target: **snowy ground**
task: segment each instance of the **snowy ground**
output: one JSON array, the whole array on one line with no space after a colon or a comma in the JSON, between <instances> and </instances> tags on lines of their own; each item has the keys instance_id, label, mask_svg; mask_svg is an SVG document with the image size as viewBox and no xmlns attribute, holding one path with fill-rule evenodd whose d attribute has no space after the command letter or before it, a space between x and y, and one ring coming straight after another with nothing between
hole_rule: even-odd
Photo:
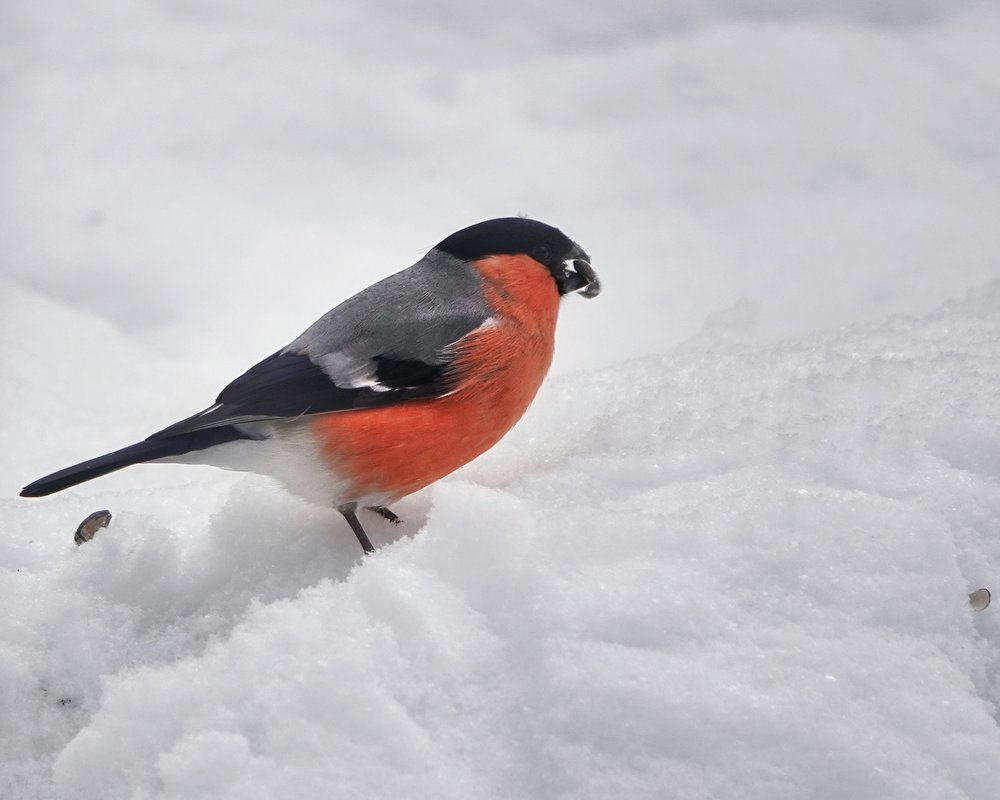
<instances>
[{"instance_id":1,"label":"snowy ground","mask_svg":"<svg viewBox=\"0 0 1000 800\"><path fill-rule=\"evenodd\" d=\"M604 6L437 4L296 2L281 18L264 2L17 2L0 9L0 444L0 798L170 798L371 797L1000 798L1000 611L970 612L967 592L1000 583L1000 174L1000 9L981 2L626 2ZM15 498L20 486L45 472L131 441L205 405L226 380L288 340L329 307L465 223L521 210L561 226L590 251L607 290L597 301L565 303L555 373L523 423L489 455L399 506L403 527L370 523L379 552L361 564L355 540L334 512L301 504L264 479L182 467L139 467L39 502ZM79 549L71 539L78 521L100 507L116 514L111 527Z\"/></svg>"}]
</instances>

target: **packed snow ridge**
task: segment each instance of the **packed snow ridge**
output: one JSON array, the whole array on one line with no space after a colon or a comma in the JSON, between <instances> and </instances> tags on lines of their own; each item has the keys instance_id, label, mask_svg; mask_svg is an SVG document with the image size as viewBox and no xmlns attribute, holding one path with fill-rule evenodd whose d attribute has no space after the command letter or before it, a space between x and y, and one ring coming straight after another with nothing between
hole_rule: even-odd
<instances>
[{"instance_id":1,"label":"packed snow ridge","mask_svg":"<svg viewBox=\"0 0 1000 800\"><path fill-rule=\"evenodd\" d=\"M45 501L3 500L0 676L4 797L159 798L389 797L434 798L676 797L681 798L994 798L999 796L1000 627L995 606L975 615L966 595L1000 577L1000 284L992 284L921 318L903 316L765 346L740 339L746 307L716 316L699 336L665 353L556 379L545 387L527 417L498 447L454 476L398 505L404 526L371 525L378 553L362 560L353 536L335 512L304 505L265 479L183 467L139 467ZM87 512L104 507L116 514L111 526L77 548L72 531ZM31 421L32 393L7 389L12 416ZM18 467L25 481L50 464L38 446ZM33 360L7 350L5 357L30 389ZM47 305L54 328L68 323ZM19 313L35 313L26 294Z\"/></svg>"}]
</instances>

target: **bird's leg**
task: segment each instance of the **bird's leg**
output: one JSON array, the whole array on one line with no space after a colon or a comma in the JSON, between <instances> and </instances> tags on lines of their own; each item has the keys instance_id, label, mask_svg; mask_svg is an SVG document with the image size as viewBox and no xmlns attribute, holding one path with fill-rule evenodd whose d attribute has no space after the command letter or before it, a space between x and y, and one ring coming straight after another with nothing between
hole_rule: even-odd
<instances>
[{"instance_id":1,"label":"bird's leg","mask_svg":"<svg viewBox=\"0 0 1000 800\"><path fill-rule=\"evenodd\" d=\"M356 503L350 503L339 507L338 509L345 518L353 531L366 554L374 553L374 548L372 544L355 513L357 505Z\"/></svg>"},{"instance_id":2,"label":"bird's leg","mask_svg":"<svg viewBox=\"0 0 1000 800\"><path fill-rule=\"evenodd\" d=\"M369 506L367 509L374 512L390 522L397 524L401 523L402 520L386 506Z\"/></svg>"}]
</instances>

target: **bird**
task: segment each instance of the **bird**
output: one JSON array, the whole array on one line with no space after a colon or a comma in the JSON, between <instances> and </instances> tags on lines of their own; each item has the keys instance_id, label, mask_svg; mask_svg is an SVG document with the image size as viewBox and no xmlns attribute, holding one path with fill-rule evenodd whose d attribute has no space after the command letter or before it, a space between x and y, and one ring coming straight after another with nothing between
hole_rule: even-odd
<instances>
[{"instance_id":1,"label":"bird","mask_svg":"<svg viewBox=\"0 0 1000 800\"><path fill-rule=\"evenodd\" d=\"M587 252L557 228L525 216L488 219L448 235L413 265L387 277L337 305L291 342L227 384L210 407L128 446L47 475L25 486L20 495L32 498L48 495L132 465L148 462L198 464L269 475L306 500L339 510L367 555L375 550L356 512L363 507L397 523L399 519L388 506L442 478L491 448L526 412L550 367L560 300L571 293L593 299L602 289Z\"/></svg>"}]
</instances>

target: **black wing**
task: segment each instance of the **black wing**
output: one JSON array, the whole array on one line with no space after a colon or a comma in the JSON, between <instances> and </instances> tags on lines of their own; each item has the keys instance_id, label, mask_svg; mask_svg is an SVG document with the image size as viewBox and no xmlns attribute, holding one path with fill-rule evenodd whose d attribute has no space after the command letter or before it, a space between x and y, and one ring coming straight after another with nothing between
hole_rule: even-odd
<instances>
[{"instance_id":1,"label":"black wing","mask_svg":"<svg viewBox=\"0 0 1000 800\"><path fill-rule=\"evenodd\" d=\"M448 363L428 364L420 361L379 355L372 358L375 366L374 381L368 385L353 387L338 386L324 370L307 356L291 352L279 351L260 362L224 388L211 408L160 431L149 438L165 437L202 429L279 418L285 418L393 404L414 399L442 396L450 391Z\"/></svg>"}]
</instances>

